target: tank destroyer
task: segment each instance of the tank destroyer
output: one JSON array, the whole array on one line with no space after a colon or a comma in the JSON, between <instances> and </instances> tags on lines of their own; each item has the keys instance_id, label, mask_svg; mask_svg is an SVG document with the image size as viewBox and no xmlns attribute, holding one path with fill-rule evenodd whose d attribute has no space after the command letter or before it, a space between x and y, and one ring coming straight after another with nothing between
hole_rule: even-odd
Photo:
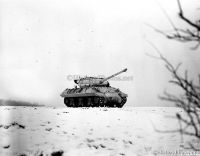
<instances>
[{"instance_id":1,"label":"tank destroyer","mask_svg":"<svg viewBox=\"0 0 200 156\"><path fill-rule=\"evenodd\" d=\"M64 98L64 104L69 107L119 107L119 108L123 107L127 100L128 95L122 92L117 88L111 87L108 81L110 79L122 73L127 71L127 68L110 76L105 78L91 77L87 77L76 79L74 81L76 85L75 87L70 89L68 88L64 90L61 94L62 95L60 96Z\"/></svg>"}]
</instances>

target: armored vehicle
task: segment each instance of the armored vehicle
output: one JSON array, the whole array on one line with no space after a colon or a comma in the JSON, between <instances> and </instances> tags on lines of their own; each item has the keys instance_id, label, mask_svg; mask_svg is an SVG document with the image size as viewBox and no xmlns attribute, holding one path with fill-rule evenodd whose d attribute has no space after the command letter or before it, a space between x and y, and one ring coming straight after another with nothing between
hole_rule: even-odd
<instances>
[{"instance_id":1,"label":"armored vehicle","mask_svg":"<svg viewBox=\"0 0 200 156\"><path fill-rule=\"evenodd\" d=\"M106 81L122 73L127 71L127 69L125 69L121 71L110 76L105 78L91 77L87 77L76 79L74 81L76 85L73 89L68 89L68 88L61 93L61 97L63 97L65 105L69 107L117 107L121 108L126 103L128 95L122 92L117 88L111 87L108 81Z\"/></svg>"}]
</instances>

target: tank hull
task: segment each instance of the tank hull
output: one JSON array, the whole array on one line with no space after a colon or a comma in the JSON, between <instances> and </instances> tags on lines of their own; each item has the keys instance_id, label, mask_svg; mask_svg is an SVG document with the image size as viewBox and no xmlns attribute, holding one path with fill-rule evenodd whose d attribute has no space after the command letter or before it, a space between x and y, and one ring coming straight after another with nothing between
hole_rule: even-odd
<instances>
[{"instance_id":1,"label":"tank hull","mask_svg":"<svg viewBox=\"0 0 200 156\"><path fill-rule=\"evenodd\" d=\"M61 97L65 98L64 99L64 102L67 107L119 107L119 108L123 107L127 100L127 95L121 96L114 92L113 93L105 92L106 93L100 92L94 92L94 90L89 90L91 88L89 88L81 92L80 91L80 90L71 89L67 89L61 93ZM107 88L106 88L107 91L109 89ZM91 92L87 92L88 90ZM103 89L105 90L105 88ZM74 93L75 92L77 93Z\"/></svg>"}]
</instances>

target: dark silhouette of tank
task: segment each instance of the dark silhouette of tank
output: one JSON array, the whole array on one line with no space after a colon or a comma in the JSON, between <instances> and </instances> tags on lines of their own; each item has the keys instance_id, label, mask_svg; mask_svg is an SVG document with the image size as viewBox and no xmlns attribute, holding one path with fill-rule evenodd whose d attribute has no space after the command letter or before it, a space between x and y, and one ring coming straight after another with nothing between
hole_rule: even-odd
<instances>
[{"instance_id":1,"label":"dark silhouette of tank","mask_svg":"<svg viewBox=\"0 0 200 156\"><path fill-rule=\"evenodd\" d=\"M121 108L126 103L128 95L122 92L118 89L110 86L109 82L106 80L108 80L122 73L127 71L127 69L125 69L121 71L106 78L88 77L77 79L73 81L78 85L74 87L76 88L68 89L64 90L61 94L61 98L63 96L65 105L69 107L117 107Z\"/></svg>"}]
</instances>

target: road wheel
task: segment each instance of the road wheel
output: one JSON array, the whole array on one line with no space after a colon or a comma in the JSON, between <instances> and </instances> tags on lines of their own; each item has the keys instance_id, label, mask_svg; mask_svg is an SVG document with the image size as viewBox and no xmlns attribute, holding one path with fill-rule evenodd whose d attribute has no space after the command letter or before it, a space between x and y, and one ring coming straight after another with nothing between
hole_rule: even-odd
<instances>
[{"instance_id":1,"label":"road wheel","mask_svg":"<svg viewBox=\"0 0 200 156\"><path fill-rule=\"evenodd\" d=\"M64 101L65 105L69 107L70 105L69 106L70 102L68 98L64 98Z\"/></svg>"},{"instance_id":2,"label":"road wheel","mask_svg":"<svg viewBox=\"0 0 200 156\"><path fill-rule=\"evenodd\" d=\"M71 107L75 107L75 103L74 98L70 98L70 105Z\"/></svg>"},{"instance_id":3,"label":"road wheel","mask_svg":"<svg viewBox=\"0 0 200 156\"><path fill-rule=\"evenodd\" d=\"M95 107L99 106L99 97L94 97L94 106L97 106Z\"/></svg>"},{"instance_id":4,"label":"road wheel","mask_svg":"<svg viewBox=\"0 0 200 156\"><path fill-rule=\"evenodd\" d=\"M99 100L100 106L104 107L105 105L104 106L105 99L102 97L100 97Z\"/></svg>"},{"instance_id":5,"label":"road wheel","mask_svg":"<svg viewBox=\"0 0 200 156\"><path fill-rule=\"evenodd\" d=\"M83 99L84 98L78 98L78 105L79 107L83 107L84 106Z\"/></svg>"},{"instance_id":6,"label":"road wheel","mask_svg":"<svg viewBox=\"0 0 200 156\"><path fill-rule=\"evenodd\" d=\"M92 102L92 98L90 97L88 97L87 100L87 106L91 107L92 106L93 106Z\"/></svg>"}]
</instances>

